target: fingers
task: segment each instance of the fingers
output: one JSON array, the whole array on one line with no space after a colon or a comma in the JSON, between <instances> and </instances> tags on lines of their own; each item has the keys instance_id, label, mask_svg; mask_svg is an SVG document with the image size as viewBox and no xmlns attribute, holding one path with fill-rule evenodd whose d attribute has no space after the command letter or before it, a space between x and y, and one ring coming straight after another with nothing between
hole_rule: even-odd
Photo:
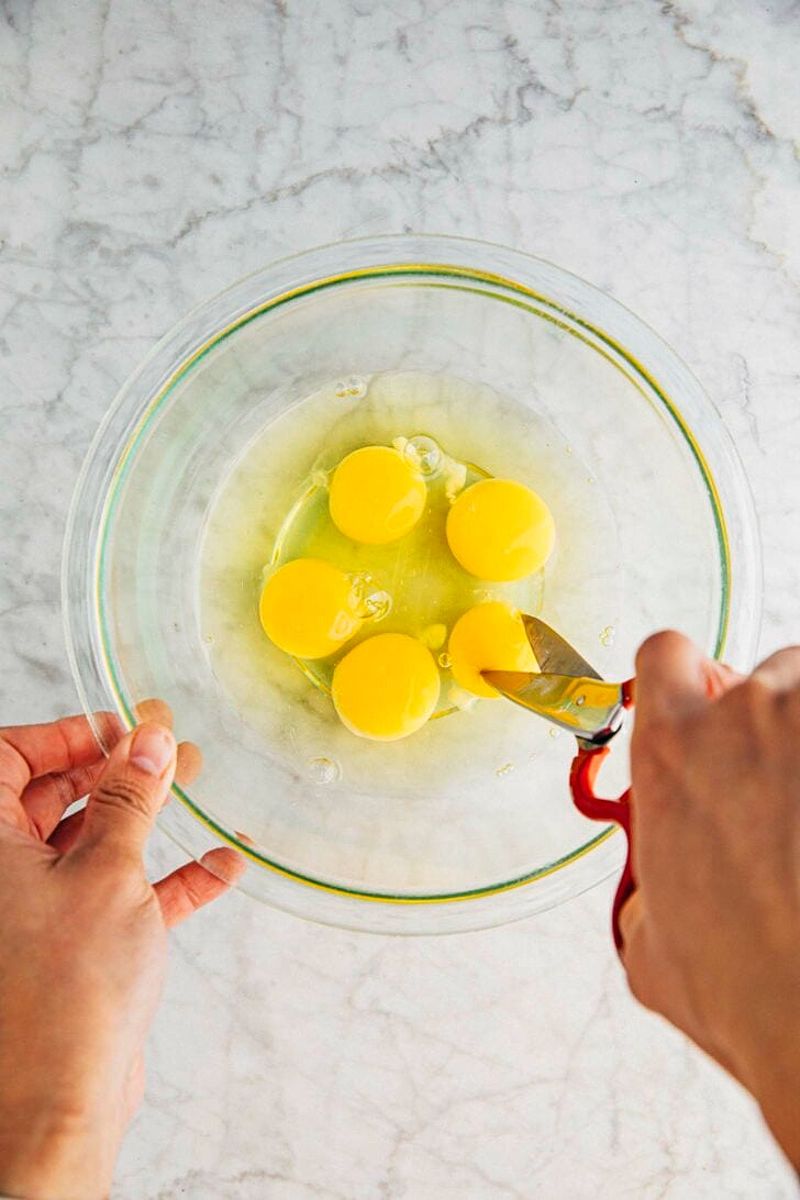
<instances>
[{"instance_id":1,"label":"fingers","mask_svg":"<svg viewBox=\"0 0 800 1200\"><path fill-rule=\"evenodd\" d=\"M707 658L696 645L679 633L666 631L647 638L637 654L636 677L637 726L646 725L650 721L672 716L688 715L721 696L742 681L742 677L726 665ZM755 669L751 678L778 692L788 692L800 688L800 645L776 652Z\"/></svg>"},{"instance_id":2,"label":"fingers","mask_svg":"<svg viewBox=\"0 0 800 1200\"><path fill-rule=\"evenodd\" d=\"M691 640L674 631L666 631L649 637L640 648L636 661L636 684L637 726L677 715L685 715L704 707L722 681L714 666Z\"/></svg>"},{"instance_id":3,"label":"fingers","mask_svg":"<svg viewBox=\"0 0 800 1200\"><path fill-rule=\"evenodd\" d=\"M177 749L177 760L175 776L175 782L184 787L190 785L200 774L203 768L203 757L200 748L192 742L180 742Z\"/></svg>"},{"instance_id":4,"label":"fingers","mask_svg":"<svg viewBox=\"0 0 800 1200\"><path fill-rule=\"evenodd\" d=\"M86 717L69 717L53 723L12 727L0 731L0 822L24 832L39 836L40 820L43 828L51 829L71 800L88 791L93 781L92 768L103 760L103 751L95 736L92 725ZM117 718L109 713L97 713L94 720L104 740L110 745L120 737L121 726ZM32 787L33 813L29 812L25 802ZM82 793L75 791L83 785L82 778L86 784ZM48 772L55 772L60 778L51 777Z\"/></svg>"},{"instance_id":5,"label":"fingers","mask_svg":"<svg viewBox=\"0 0 800 1200\"><path fill-rule=\"evenodd\" d=\"M18 758L17 767L20 793L31 779L90 766L104 758L104 750L111 750L125 732L122 723L117 715L110 712L97 712L91 722L84 716L71 716L49 723L11 727L0 730L0 738L15 751ZM139 722L152 721L171 729L173 721L171 709L163 700L146 699L135 708ZM100 741L94 736L96 727Z\"/></svg>"},{"instance_id":6,"label":"fingers","mask_svg":"<svg viewBox=\"0 0 800 1200\"><path fill-rule=\"evenodd\" d=\"M69 771L79 767L88 766L102 759L103 751L96 738L92 725L85 716L72 716L51 723L11 727L0 731L0 740L6 749L2 762L4 779L20 794L32 779L50 773ZM94 720L103 743L112 746L119 738L123 730L119 720L113 713L95 713Z\"/></svg>"},{"instance_id":7,"label":"fingers","mask_svg":"<svg viewBox=\"0 0 800 1200\"><path fill-rule=\"evenodd\" d=\"M100 779L89 797L79 835L69 853L102 851L140 858L156 817L166 798L176 768L176 745L171 730L154 723L146 723L124 737L113 750Z\"/></svg>"},{"instance_id":8,"label":"fingers","mask_svg":"<svg viewBox=\"0 0 800 1200\"><path fill-rule=\"evenodd\" d=\"M33 780L24 791L22 798L22 807L27 815L30 832L44 842L48 840L60 821L65 811L71 804L87 795L98 781L105 767L105 759L101 758L97 763L55 775L46 776Z\"/></svg>"},{"instance_id":9,"label":"fingers","mask_svg":"<svg viewBox=\"0 0 800 1200\"><path fill-rule=\"evenodd\" d=\"M222 895L244 872L246 865L241 856L232 850L223 847L212 850L205 854L199 862L189 862L154 885L154 889L160 904L165 924L169 927L175 926L200 908Z\"/></svg>"},{"instance_id":10,"label":"fingers","mask_svg":"<svg viewBox=\"0 0 800 1200\"><path fill-rule=\"evenodd\" d=\"M188 742L181 742L177 748L175 782L182 786L188 786L195 780L202 770L202 754L195 744ZM61 853L67 853L77 840L83 823L85 808L58 822L48 838L49 844ZM99 771L103 768L104 764L100 764ZM86 788L87 793L92 788Z\"/></svg>"},{"instance_id":11,"label":"fingers","mask_svg":"<svg viewBox=\"0 0 800 1200\"><path fill-rule=\"evenodd\" d=\"M800 647L794 646L779 651L771 655L753 671L752 678L757 680L777 691L788 691L800 686Z\"/></svg>"},{"instance_id":12,"label":"fingers","mask_svg":"<svg viewBox=\"0 0 800 1200\"><path fill-rule=\"evenodd\" d=\"M69 769L60 770L53 765L49 774L33 778L22 794L22 806L28 817L28 828L33 835L45 840L49 839L68 806L89 793L101 775L105 759L103 750L94 737L90 724L85 718L68 718L49 726L22 727L26 738L33 729L35 742L44 730L48 739L57 739L65 756L78 764ZM168 705L160 700L145 700L135 708L139 721L153 721L171 728L173 716ZM101 728L104 747L109 750L122 735L122 724L113 714L98 714L95 719ZM19 734L21 730L10 730L10 734Z\"/></svg>"},{"instance_id":13,"label":"fingers","mask_svg":"<svg viewBox=\"0 0 800 1200\"><path fill-rule=\"evenodd\" d=\"M68 717L52 723L11 727L0 731L0 821L45 840L53 835L66 808L92 790L104 770L104 751L115 746L124 733L121 721L112 713L100 712L90 721L83 716ZM139 720L154 722L171 729L173 713L162 700L150 699L140 703L136 710ZM178 753L179 766L183 765L182 782L190 782L200 772L202 761L199 750L186 742ZM65 847L73 842L82 822L74 821L58 837Z\"/></svg>"},{"instance_id":14,"label":"fingers","mask_svg":"<svg viewBox=\"0 0 800 1200\"><path fill-rule=\"evenodd\" d=\"M164 726L169 729L173 729L173 716L171 708L165 701L155 698L142 700L135 708L135 712L138 723L153 722Z\"/></svg>"}]
</instances>

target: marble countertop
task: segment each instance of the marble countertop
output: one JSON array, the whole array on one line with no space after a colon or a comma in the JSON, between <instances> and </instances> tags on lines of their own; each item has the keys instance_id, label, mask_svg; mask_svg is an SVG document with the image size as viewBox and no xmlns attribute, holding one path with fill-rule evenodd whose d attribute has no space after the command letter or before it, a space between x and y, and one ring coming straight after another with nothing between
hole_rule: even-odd
<instances>
[{"instance_id":1,"label":"marble countertop","mask_svg":"<svg viewBox=\"0 0 800 1200\"><path fill-rule=\"evenodd\" d=\"M195 303L270 258L343 236L407 230L457 233L506 242L571 268L631 306L680 350L723 412L751 478L765 541L764 651L800 636L800 413L800 237L796 51L800 29L797 0L626 0L163 0L5 0L0 7L0 408L0 679L0 722L42 719L77 708L60 629L58 575L65 510L88 442L118 386L159 336ZM748 1098L696 1051L628 998L607 935L608 885L550 914L498 931L440 939L394 940L317 928L234 896L175 934L169 985L151 1042L147 1103L131 1130L119 1167L116 1200L516 1200L789 1198L795 1185ZM160 836L151 851L154 871L176 858Z\"/></svg>"}]
</instances>

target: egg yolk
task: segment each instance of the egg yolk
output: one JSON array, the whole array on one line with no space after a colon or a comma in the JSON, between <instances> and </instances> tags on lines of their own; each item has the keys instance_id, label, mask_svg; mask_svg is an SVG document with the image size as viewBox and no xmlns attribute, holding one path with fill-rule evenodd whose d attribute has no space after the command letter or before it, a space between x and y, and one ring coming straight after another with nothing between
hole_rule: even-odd
<instances>
[{"instance_id":1,"label":"egg yolk","mask_svg":"<svg viewBox=\"0 0 800 1200\"><path fill-rule=\"evenodd\" d=\"M283 651L298 658L309 659L323 658L335 652L358 631L362 623L357 611L357 602L351 581L343 571L322 560L308 558L294 560L282 566L267 579L261 592L259 614L262 627L272 641Z\"/></svg>"},{"instance_id":2,"label":"egg yolk","mask_svg":"<svg viewBox=\"0 0 800 1200\"><path fill-rule=\"evenodd\" d=\"M440 681L436 664L429 650L418 639L402 634L382 634L367 639L348 652L336 666L332 684L332 698L341 721L351 732L373 740L392 741L406 737L421 728L434 713L439 697Z\"/></svg>"},{"instance_id":3,"label":"egg yolk","mask_svg":"<svg viewBox=\"0 0 800 1200\"><path fill-rule=\"evenodd\" d=\"M424 511L427 495L425 482L413 465L396 449L383 446L367 446L350 453L338 465L331 479L329 501L331 518L341 533L357 542L374 545L383 545L403 537L415 526Z\"/></svg>"},{"instance_id":4,"label":"egg yolk","mask_svg":"<svg viewBox=\"0 0 800 1200\"><path fill-rule=\"evenodd\" d=\"M466 690L485 698L497 697L499 693L484 680L481 674L482 670L537 671L537 664L519 615L502 602L492 601L475 606L462 615L452 629L448 647L453 675L457 683Z\"/></svg>"},{"instance_id":5,"label":"egg yolk","mask_svg":"<svg viewBox=\"0 0 800 1200\"><path fill-rule=\"evenodd\" d=\"M551 554L555 538L555 528L551 513L544 501L528 487L515 481L491 478L477 482L461 493L450 508L446 524L447 541L454 556L465 570L480 579L494 581L511 581L520 579L541 569Z\"/></svg>"}]
</instances>

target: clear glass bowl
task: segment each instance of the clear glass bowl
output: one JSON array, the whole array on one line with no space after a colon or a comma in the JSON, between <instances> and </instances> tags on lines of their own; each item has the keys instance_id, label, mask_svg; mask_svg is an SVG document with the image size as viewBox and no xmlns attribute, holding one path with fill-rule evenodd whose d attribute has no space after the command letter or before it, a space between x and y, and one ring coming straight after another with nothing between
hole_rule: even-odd
<instances>
[{"instance_id":1,"label":"clear glass bowl","mask_svg":"<svg viewBox=\"0 0 800 1200\"><path fill-rule=\"evenodd\" d=\"M131 726L136 702L156 694L171 703L179 733L204 747L206 767L201 778L163 811L160 825L195 858L221 841L239 848L251 862L240 886L255 898L310 919L360 929L405 933L447 932L500 924L558 904L607 877L623 861L622 835L583 820L569 804L567 773L574 742L500 700L432 723L419 735L390 746L364 743L338 728L326 701L288 661L277 666L264 639L264 671L273 670L296 713L291 719L258 721L220 680L204 642L200 595L200 554L215 496L254 439L304 396L354 377L376 387L398 372L412 372L509 397L528 415L532 432L562 449L593 486L593 503L564 517L596 567L562 583L559 612L541 611L575 639L582 607L607 613L607 627L595 646L578 644L609 678L628 677L638 641L666 624L686 630L712 654L749 666L760 618L760 556L752 501L737 457L718 415L687 367L650 329L624 308L569 272L507 248L454 238L405 236L335 244L275 263L200 306L163 339L121 391L93 443L77 485L66 537L63 578L67 643L74 675L86 713L111 707ZM563 455L553 469L550 494L557 494L570 477ZM621 747L611 775L625 770ZM466 399L459 419L471 422Z\"/></svg>"}]
</instances>

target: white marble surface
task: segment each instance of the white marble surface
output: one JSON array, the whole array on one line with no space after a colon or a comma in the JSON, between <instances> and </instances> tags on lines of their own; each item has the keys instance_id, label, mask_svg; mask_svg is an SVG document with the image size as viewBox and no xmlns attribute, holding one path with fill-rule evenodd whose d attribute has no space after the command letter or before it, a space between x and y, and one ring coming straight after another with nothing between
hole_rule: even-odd
<instances>
[{"instance_id":1,"label":"white marble surface","mask_svg":"<svg viewBox=\"0 0 800 1200\"><path fill-rule=\"evenodd\" d=\"M800 252L797 52L800 10L796 0L627 0L68 0L3 0L0 4L0 429L0 721L43 718L76 708L62 643L57 580L65 508L88 440L117 387L155 339L195 302L272 256L345 235L410 229L460 233L509 242L573 269L628 303L681 351L721 407L748 468L762 522L766 561L765 650L800 635L800 410ZM312 927L234 896L175 935L170 982L152 1042L147 1103L131 1132L119 1167L116 1200L400 1200L785 1198L796 1192L747 1097L689 1046L627 998L606 932L609 887L549 915L505 930L441 940L392 941ZM153 864L171 862L175 852L158 840Z\"/></svg>"}]
</instances>

